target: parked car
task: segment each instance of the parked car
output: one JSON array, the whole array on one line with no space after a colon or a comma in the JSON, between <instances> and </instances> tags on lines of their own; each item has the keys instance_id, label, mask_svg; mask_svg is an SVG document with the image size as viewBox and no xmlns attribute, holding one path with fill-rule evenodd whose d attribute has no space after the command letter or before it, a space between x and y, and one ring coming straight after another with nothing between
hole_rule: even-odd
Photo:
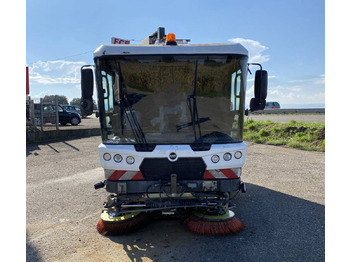
<instances>
[{"instance_id":1,"label":"parked car","mask_svg":"<svg viewBox=\"0 0 350 262\"><path fill-rule=\"evenodd\" d=\"M82 116L80 108L74 105L61 105L65 110L78 113L81 117Z\"/></svg>"},{"instance_id":2,"label":"parked car","mask_svg":"<svg viewBox=\"0 0 350 262\"><path fill-rule=\"evenodd\" d=\"M69 123L74 126L78 125L81 121L81 115L75 112L68 111L61 106L59 104L58 107L59 122L61 125L65 125L68 123ZM50 115L55 114L55 105L43 105L43 109L44 117L46 114L46 116Z\"/></svg>"},{"instance_id":3,"label":"parked car","mask_svg":"<svg viewBox=\"0 0 350 262\"><path fill-rule=\"evenodd\" d=\"M267 102L265 108L266 109L278 109L280 108L280 104L277 102Z\"/></svg>"},{"instance_id":4,"label":"parked car","mask_svg":"<svg viewBox=\"0 0 350 262\"><path fill-rule=\"evenodd\" d=\"M51 105L44 105L42 106L43 114L43 124L48 123L50 123L55 124L56 120L55 121L56 117L55 112ZM41 125L41 104L37 103L34 103L34 125L39 126Z\"/></svg>"}]
</instances>

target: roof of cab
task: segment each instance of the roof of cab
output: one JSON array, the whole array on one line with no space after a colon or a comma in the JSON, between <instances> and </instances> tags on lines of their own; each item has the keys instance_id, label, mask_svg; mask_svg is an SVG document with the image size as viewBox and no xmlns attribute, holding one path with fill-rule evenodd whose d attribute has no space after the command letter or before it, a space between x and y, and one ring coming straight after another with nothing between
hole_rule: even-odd
<instances>
[{"instance_id":1,"label":"roof of cab","mask_svg":"<svg viewBox=\"0 0 350 262\"><path fill-rule=\"evenodd\" d=\"M173 46L171 45L123 45L107 44L99 46L94 52L94 57L97 57L113 55L147 55L182 54L186 55L207 54L235 54L244 55L248 56L248 50L241 45L242 44L236 43L238 44L190 44Z\"/></svg>"}]
</instances>

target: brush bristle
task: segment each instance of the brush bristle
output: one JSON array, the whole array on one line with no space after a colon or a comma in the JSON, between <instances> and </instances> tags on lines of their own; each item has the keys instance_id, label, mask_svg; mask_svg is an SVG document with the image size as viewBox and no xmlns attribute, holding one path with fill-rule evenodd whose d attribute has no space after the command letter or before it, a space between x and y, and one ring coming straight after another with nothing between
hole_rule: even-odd
<instances>
[{"instance_id":1,"label":"brush bristle","mask_svg":"<svg viewBox=\"0 0 350 262\"><path fill-rule=\"evenodd\" d=\"M199 219L195 216L193 215L187 219L186 222L188 228L191 232L202 235L221 235L236 234L240 232L244 229L244 223L239 220L235 217L233 217L227 220L223 221L211 221Z\"/></svg>"},{"instance_id":2,"label":"brush bristle","mask_svg":"<svg viewBox=\"0 0 350 262\"><path fill-rule=\"evenodd\" d=\"M105 236L107 235L111 236L116 235L120 235L129 233L135 231L145 224L147 220L148 217L146 213L141 213L131 219L125 220L126 221L114 222L105 221L101 219L100 219L97 224L97 230L100 234Z\"/></svg>"}]
</instances>

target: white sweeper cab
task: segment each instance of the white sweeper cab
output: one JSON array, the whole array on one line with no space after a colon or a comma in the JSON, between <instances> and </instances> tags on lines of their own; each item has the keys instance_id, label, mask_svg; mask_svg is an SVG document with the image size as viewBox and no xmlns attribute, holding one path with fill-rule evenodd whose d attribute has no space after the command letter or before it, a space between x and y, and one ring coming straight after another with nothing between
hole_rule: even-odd
<instances>
[{"instance_id":1,"label":"white sweeper cab","mask_svg":"<svg viewBox=\"0 0 350 262\"><path fill-rule=\"evenodd\" d=\"M246 191L245 184L241 181L242 171L246 156L246 145L243 139L243 127L245 111L245 94L249 69L248 52L241 44L188 44L189 40L176 40L174 33L165 35L165 28L159 28L155 33L145 39L141 45L120 44L103 44L94 51L94 66L83 66L81 70L81 85L82 89L81 110L84 116L92 114L94 78L97 86L98 106L102 143L98 146L101 165L104 169L105 181L95 184L95 189L105 187L109 194L97 226L98 231L104 235L113 235L126 233L138 228L153 215L177 215L184 218L189 229L195 233L207 235L220 235L240 232L245 226L235 216L232 203L237 193ZM255 94L250 103L250 111L265 109L267 91L267 72L261 69L256 71L254 84Z\"/></svg>"}]
</instances>

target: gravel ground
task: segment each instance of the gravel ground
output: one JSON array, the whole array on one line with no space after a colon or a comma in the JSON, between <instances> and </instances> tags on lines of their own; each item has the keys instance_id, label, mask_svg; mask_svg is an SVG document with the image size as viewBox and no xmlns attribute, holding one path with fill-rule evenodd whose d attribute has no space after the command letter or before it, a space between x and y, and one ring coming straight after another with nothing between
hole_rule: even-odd
<instances>
[{"instance_id":1,"label":"gravel ground","mask_svg":"<svg viewBox=\"0 0 350 262\"><path fill-rule=\"evenodd\" d=\"M320 152L311 152L281 147L253 144L248 144L246 164L241 179L247 183L248 192L239 196L236 202L235 212L238 218L244 222L246 227L244 231L237 235L213 237L195 235L189 232L181 220L168 218L154 220L137 232L128 235L116 237L104 237L97 233L96 226L102 207L107 195L104 189L94 190L93 185L104 179L103 171L99 164L97 147L100 142L100 136L46 144L27 145L26 160L27 170L26 207L27 261L324 261L325 249L325 180L325 154Z\"/></svg>"}]
</instances>

